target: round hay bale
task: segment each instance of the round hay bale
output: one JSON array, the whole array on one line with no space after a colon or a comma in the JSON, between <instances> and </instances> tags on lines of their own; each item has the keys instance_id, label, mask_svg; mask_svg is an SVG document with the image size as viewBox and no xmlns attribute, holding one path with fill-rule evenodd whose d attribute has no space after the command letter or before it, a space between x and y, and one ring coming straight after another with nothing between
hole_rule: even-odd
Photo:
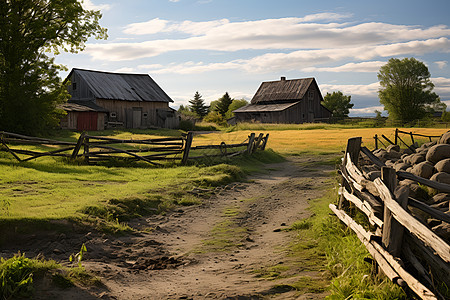
<instances>
[{"instance_id":1,"label":"round hay bale","mask_svg":"<svg viewBox=\"0 0 450 300\"><path fill-rule=\"evenodd\" d=\"M412 155L411 154L409 161L411 165L414 165L422 162L425 161L425 155L417 153Z\"/></svg>"},{"instance_id":2,"label":"round hay bale","mask_svg":"<svg viewBox=\"0 0 450 300\"><path fill-rule=\"evenodd\" d=\"M439 182L439 183L450 184L450 173L440 172L435 174L429 179L431 180Z\"/></svg>"},{"instance_id":3,"label":"round hay bale","mask_svg":"<svg viewBox=\"0 0 450 300\"><path fill-rule=\"evenodd\" d=\"M430 204L437 204L443 202L450 201L450 194L446 193L439 193L435 195L434 195L430 201Z\"/></svg>"},{"instance_id":4,"label":"round hay bale","mask_svg":"<svg viewBox=\"0 0 450 300\"><path fill-rule=\"evenodd\" d=\"M411 165L404 162L396 162L394 165L394 169L397 171L403 170L407 170L407 169L412 166Z\"/></svg>"},{"instance_id":5,"label":"round hay bale","mask_svg":"<svg viewBox=\"0 0 450 300\"><path fill-rule=\"evenodd\" d=\"M445 212L449 210L449 201L444 201L442 202L430 205L430 207L431 207L438 210Z\"/></svg>"},{"instance_id":6,"label":"round hay bale","mask_svg":"<svg viewBox=\"0 0 450 300\"><path fill-rule=\"evenodd\" d=\"M427 161L424 161L420 163L413 166L413 168L411 172L412 173L418 176L428 179L433 175L434 168L432 164L431 163Z\"/></svg>"},{"instance_id":7,"label":"round hay bale","mask_svg":"<svg viewBox=\"0 0 450 300\"><path fill-rule=\"evenodd\" d=\"M443 134L440 138L438 142L440 144L450 144L450 131L447 131L447 132Z\"/></svg>"},{"instance_id":8,"label":"round hay bale","mask_svg":"<svg viewBox=\"0 0 450 300\"><path fill-rule=\"evenodd\" d=\"M448 159L444 159L436 163L436 165L434 166L438 173L439 172L443 172L450 173L450 158L446 158Z\"/></svg>"},{"instance_id":9,"label":"round hay bale","mask_svg":"<svg viewBox=\"0 0 450 300\"><path fill-rule=\"evenodd\" d=\"M398 145L389 145L386 149L386 150L389 154L391 151L399 152L400 150L400 146Z\"/></svg>"},{"instance_id":10,"label":"round hay bale","mask_svg":"<svg viewBox=\"0 0 450 300\"><path fill-rule=\"evenodd\" d=\"M387 157L387 158L392 159L400 159L402 155L401 153L393 150L389 151L388 150Z\"/></svg>"},{"instance_id":11,"label":"round hay bale","mask_svg":"<svg viewBox=\"0 0 450 300\"><path fill-rule=\"evenodd\" d=\"M440 161L447 158L450 158L450 144L438 144L436 145L431 147L428 152L426 156L426 160L431 162L435 164Z\"/></svg>"}]
</instances>

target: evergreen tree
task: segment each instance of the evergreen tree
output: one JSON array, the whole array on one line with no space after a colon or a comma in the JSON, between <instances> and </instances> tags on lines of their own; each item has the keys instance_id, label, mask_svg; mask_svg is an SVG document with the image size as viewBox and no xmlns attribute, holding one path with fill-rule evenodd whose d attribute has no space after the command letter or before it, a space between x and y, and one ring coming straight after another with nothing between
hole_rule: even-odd
<instances>
[{"instance_id":1,"label":"evergreen tree","mask_svg":"<svg viewBox=\"0 0 450 300\"><path fill-rule=\"evenodd\" d=\"M227 91L222 97L218 99L218 102L216 107L215 108L215 109L218 113L224 117L225 117L226 113L227 113L228 109L231 104L233 100L229 95Z\"/></svg>"},{"instance_id":2,"label":"evergreen tree","mask_svg":"<svg viewBox=\"0 0 450 300\"><path fill-rule=\"evenodd\" d=\"M203 99L202 98L201 94L197 91L196 92L193 99L189 101L190 105L190 110L196 114L201 118L204 118L208 113L209 108L205 104Z\"/></svg>"}]
</instances>

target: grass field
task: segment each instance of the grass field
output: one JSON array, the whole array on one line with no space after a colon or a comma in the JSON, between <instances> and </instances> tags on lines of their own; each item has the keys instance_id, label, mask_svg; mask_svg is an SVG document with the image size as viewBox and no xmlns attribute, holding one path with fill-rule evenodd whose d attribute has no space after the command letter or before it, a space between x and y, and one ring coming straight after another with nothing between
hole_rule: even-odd
<instances>
[{"instance_id":1,"label":"grass field","mask_svg":"<svg viewBox=\"0 0 450 300\"><path fill-rule=\"evenodd\" d=\"M176 206L199 203L187 192L194 187L210 188L241 179L249 172L262 171L263 163L278 161L282 159L278 154L289 155L340 153L345 150L347 139L358 136L363 137L363 144L372 150L374 146L374 134L383 134L392 140L396 128L341 128L337 126L298 126L285 127L275 126L268 128L261 127L242 130L235 129L194 136L193 145L219 144L223 141L228 144L244 142L251 132L270 133L267 148L274 150L257 153L252 158L248 156L212 166L197 165L181 166L176 165L160 168L144 165L133 167L118 167L75 165L61 159L53 158L41 158L25 163L19 163L8 153L0 151L0 231L8 229L8 224L29 224L31 229L36 229L35 225L50 220L70 219L84 222L88 215L92 218L99 218L109 223L120 222L127 218L156 211L161 213ZM308 221L312 225L304 226L300 225L293 229L301 231L304 241L316 240L319 251L326 253L330 272L333 276L331 283L332 299L366 298L389 299L404 298L402 291L391 283L382 279L370 279L370 268L361 259L368 255L363 245L334 218L329 216L328 203L336 198L331 192L311 207L315 215ZM109 131L93 134L126 139L135 139L166 136L179 136L181 132L174 130L134 130L132 131ZM441 135L448 129L424 128L403 128L404 131L429 135ZM69 141L75 141L80 134L64 131L51 138Z\"/></svg>"}]
</instances>

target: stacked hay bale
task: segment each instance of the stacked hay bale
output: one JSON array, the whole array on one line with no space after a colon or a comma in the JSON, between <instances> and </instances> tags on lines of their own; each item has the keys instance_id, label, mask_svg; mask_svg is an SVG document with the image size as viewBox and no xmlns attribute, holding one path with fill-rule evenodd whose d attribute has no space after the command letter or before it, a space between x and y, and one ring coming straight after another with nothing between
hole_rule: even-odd
<instances>
[{"instance_id":1,"label":"stacked hay bale","mask_svg":"<svg viewBox=\"0 0 450 300\"><path fill-rule=\"evenodd\" d=\"M397 171L405 171L430 180L450 185L450 130L437 141L426 143L420 146L416 145L415 153L410 148L402 149L397 145L391 145L384 149L378 149L373 152L385 165L393 168ZM398 185L408 185L410 188L410 197L414 198L427 204L431 207L450 215L450 193L443 193L433 189L425 187L412 180L407 179L399 182ZM418 209L410 208L410 209L416 217L431 228L435 232L443 238L450 242L450 224L432 218ZM382 175L379 169L365 158L361 162L361 167L364 172L367 179L372 180Z\"/></svg>"}]
</instances>

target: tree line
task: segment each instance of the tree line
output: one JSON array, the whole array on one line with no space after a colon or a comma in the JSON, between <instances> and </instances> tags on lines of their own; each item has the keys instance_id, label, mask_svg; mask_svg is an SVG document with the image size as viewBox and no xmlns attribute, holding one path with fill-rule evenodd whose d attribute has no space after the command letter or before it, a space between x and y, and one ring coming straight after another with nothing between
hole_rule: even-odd
<instances>
[{"instance_id":1,"label":"tree line","mask_svg":"<svg viewBox=\"0 0 450 300\"><path fill-rule=\"evenodd\" d=\"M180 105L178 112L186 118L190 117L196 119L214 123L221 125L226 124L227 119L232 118L234 115L233 111L239 108L248 104L248 101L244 99L232 99L228 92L218 99L211 102L209 106L205 104L205 101L197 90L193 99L189 100L189 105Z\"/></svg>"},{"instance_id":2,"label":"tree line","mask_svg":"<svg viewBox=\"0 0 450 300\"><path fill-rule=\"evenodd\" d=\"M62 52L76 53L83 50L89 37L93 36L98 39L107 39L107 29L100 26L99 21L102 16L100 11L83 9L80 0L45 1L35 0L1 0L0 5L0 130L29 134L41 133L49 128L58 126L64 111L58 109L58 105L67 101L70 97L58 74L61 70L67 70L65 66L55 64L54 57ZM406 123L429 116L436 112L442 112L443 121L450 121L450 113L446 112L446 106L435 92L430 73L426 65L414 58L391 58L379 71L377 75L380 83L378 94L380 102L388 113L390 119ZM196 92L193 99L189 101L189 105L180 107L180 113L215 123L223 123L232 116L234 110L249 103L243 99L232 99L227 92L220 98L206 105L200 93ZM345 95L340 91L335 91L324 96L322 104L330 110L334 119L339 120L347 117L352 106L350 95ZM379 118L382 112L376 112Z\"/></svg>"}]
</instances>

